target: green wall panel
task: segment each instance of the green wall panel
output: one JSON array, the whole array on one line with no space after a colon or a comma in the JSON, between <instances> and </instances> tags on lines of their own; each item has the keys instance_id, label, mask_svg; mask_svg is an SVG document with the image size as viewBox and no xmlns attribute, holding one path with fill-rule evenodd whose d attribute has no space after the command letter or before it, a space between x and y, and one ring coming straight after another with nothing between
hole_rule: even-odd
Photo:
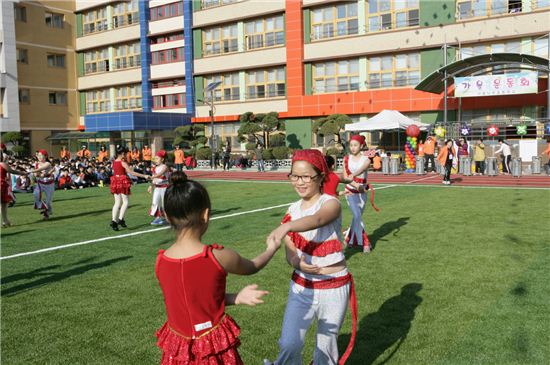
<instances>
[{"instance_id":1,"label":"green wall panel","mask_svg":"<svg viewBox=\"0 0 550 365\"><path fill-rule=\"evenodd\" d=\"M196 29L194 30L193 31L193 37L194 57L195 59L199 59L202 58L202 30L200 29Z\"/></svg>"},{"instance_id":2,"label":"green wall panel","mask_svg":"<svg viewBox=\"0 0 550 365\"><path fill-rule=\"evenodd\" d=\"M442 48L432 49L424 50L420 52L421 64L421 75L422 79L438 69L444 66L444 61L443 52ZM448 64L454 62L456 58L456 52L454 48L448 48L447 53L447 59Z\"/></svg>"},{"instance_id":3,"label":"green wall panel","mask_svg":"<svg viewBox=\"0 0 550 365\"><path fill-rule=\"evenodd\" d=\"M79 92L79 103L80 107L79 114L82 116L86 114L86 97L85 92Z\"/></svg>"},{"instance_id":4,"label":"green wall panel","mask_svg":"<svg viewBox=\"0 0 550 365\"><path fill-rule=\"evenodd\" d=\"M304 43L307 44L311 42L311 17L310 10L308 9L304 9L303 12L303 16L304 36Z\"/></svg>"},{"instance_id":5,"label":"green wall panel","mask_svg":"<svg viewBox=\"0 0 550 365\"><path fill-rule=\"evenodd\" d=\"M201 5L201 0L192 0L193 2L192 4L193 12L201 10L202 6Z\"/></svg>"},{"instance_id":6,"label":"green wall panel","mask_svg":"<svg viewBox=\"0 0 550 365\"><path fill-rule=\"evenodd\" d=\"M82 20L83 19L82 14L76 14L76 33L77 37L81 37L83 35L83 31Z\"/></svg>"},{"instance_id":7,"label":"green wall panel","mask_svg":"<svg viewBox=\"0 0 550 365\"><path fill-rule=\"evenodd\" d=\"M308 118L303 119L288 119L285 124L286 130L286 145L291 148L296 149L304 149L311 148L312 140L312 120Z\"/></svg>"},{"instance_id":8,"label":"green wall panel","mask_svg":"<svg viewBox=\"0 0 550 365\"><path fill-rule=\"evenodd\" d=\"M84 76L84 54L82 53L77 53L77 70L78 76Z\"/></svg>"},{"instance_id":9,"label":"green wall panel","mask_svg":"<svg viewBox=\"0 0 550 365\"><path fill-rule=\"evenodd\" d=\"M455 22L456 6L455 0L420 0L419 6L420 10L419 19L419 25L422 27L426 27L443 25L453 23Z\"/></svg>"},{"instance_id":10,"label":"green wall panel","mask_svg":"<svg viewBox=\"0 0 550 365\"><path fill-rule=\"evenodd\" d=\"M194 76L195 95L195 99L202 99L205 97L204 94L204 77L200 76L196 76L195 78Z\"/></svg>"},{"instance_id":11,"label":"green wall panel","mask_svg":"<svg viewBox=\"0 0 550 365\"><path fill-rule=\"evenodd\" d=\"M304 73L305 91L305 95L312 95L312 64L305 64L304 67Z\"/></svg>"}]
</instances>

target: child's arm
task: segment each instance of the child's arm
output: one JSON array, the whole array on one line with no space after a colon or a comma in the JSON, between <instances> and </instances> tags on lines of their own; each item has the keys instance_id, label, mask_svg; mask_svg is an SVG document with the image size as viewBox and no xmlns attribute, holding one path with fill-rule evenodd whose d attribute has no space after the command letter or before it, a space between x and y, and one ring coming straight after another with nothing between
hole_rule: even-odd
<instances>
[{"instance_id":1,"label":"child's arm","mask_svg":"<svg viewBox=\"0 0 550 365\"><path fill-rule=\"evenodd\" d=\"M44 165L44 166L37 168L33 170L32 168L30 171L30 173L36 174L36 173L49 169L51 169L51 164L48 162L47 161Z\"/></svg>"},{"instance_id":2,"label":"child's arm","mask_svg":"<svg viewBox=\"0 0 550 365\"><path fill-rule=\"evenodd\" d=\"M229 273L240 275L251 275L257 272L267 265L280 246L280 242L268 241L268 246L266 250L252 260L247 259L241 256L236 252L230 249L218 250L213 251L214 255L222 267Z\"/></svg>"},{"instance_id":3,"label":"child's arm","mask_svg":"<svg viewBox=\"0 0 550 365\"><path fill-rule=\"evenodd\" d=\"M149 179L152 178L148 175L141 174L134 171L133 170L126 162L122 161L122 165L125 169L128 174L145 179Z\"/></svg>"},{"instance_id":4,"label":"child's arm","mask_svg":"<svg viewBox=\"0 0 550 365\"><path fill-rule=\"evenodd\" d=\"M159 168L156 174L151 176L151 179L159 178L163 176L167 170L167 166L166 165L162 165L160 169Z\"/></svg>"},{"instance_id":5,"label":"child's arm","mask_svg":"<svg viewBox=\"0 0 550 365\"><path fill-rule=\"evenodd\" d=\"M341 209L339 201L335 199L327 201L323 204L319 211L312 215L308 216L292 221L283 224L271 232L271 233L268 237L268 241L272 240L279 242L290 232L305 232L325 225L337 219L341 213Z\"/></svg>"},{"instance_id":6,"label":"child's arm","mask_svg":"<svg viewBox=\"0 0 550 365\"><path fill-rule=\"evenodd\" d=\"M320 268L316 265L311 265L306 263L304 257L300 258L298 256L294 245L288 236L285 239L286 258L289 265L293 267L294 269L299 270L305 273L312 274L320 274Z\"/></svg>"},{"instance_id":7,"label":"child's arm","mask_svg":"<svg viewBox=\"0 0 550 365\"><path fill-rule=\"evenodd\" d=\"M258 290L256 284L246 286L237 293L226 293L225 298L225 305L246 305L253 306L264 303L261 297L270 293L263 290Z\"/></svg>"}]
</instances>

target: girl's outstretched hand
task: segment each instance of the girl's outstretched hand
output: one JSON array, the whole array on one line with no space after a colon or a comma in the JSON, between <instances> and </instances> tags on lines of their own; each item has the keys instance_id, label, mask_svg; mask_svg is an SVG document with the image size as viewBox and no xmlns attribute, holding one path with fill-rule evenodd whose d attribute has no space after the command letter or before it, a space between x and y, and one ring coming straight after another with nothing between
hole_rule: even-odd
<instances>
[{"instance_id":1,"label":"girl's outstretched hand","mask_svg":"<svg viewBox=\"0 0 550 365\"><path fill-rule=\"evenodd\" d=\"M278 243L277 249L280 246L281 242L286 235L288 234L290 226L286 223L281 225L272 231L268 237L266 242L269 248L273 243Z\"/></svg>"},{"instance_id":2,"label":"girl's outstretched hand","mask_svg":"<svg viewBox=\"0 0 550 365\"><path fill-rule=\"evenodd\" d=\"M258 285L254 284L245 287L238 292L235 299L235 305L245 305L254 306L257 304L261 304L265 302L260 298L269 293L268 291L258 290Z\"/></svg>"},{"instance_id":3,"label":"girl's outstretched hand","mask_svg":"<svg viewBox=\"0 0 550 365\"><path fill-rule=\"evenodd\" d=\"M319 274L321 269L321 268L316 265L307 264L305 261L305 257L303 255L297 263L297 265L293 265L294 267L304 273L311 274Z\"/></svg>"}]
</instances>

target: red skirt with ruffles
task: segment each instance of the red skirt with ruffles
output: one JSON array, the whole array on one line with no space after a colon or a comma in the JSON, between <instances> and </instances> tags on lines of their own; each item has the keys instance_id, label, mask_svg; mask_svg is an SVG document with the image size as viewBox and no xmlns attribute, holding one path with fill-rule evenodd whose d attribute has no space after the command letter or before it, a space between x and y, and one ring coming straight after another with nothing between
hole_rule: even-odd
<instances>
[{"instance_id":1,"label":"red skirt with ruffles","mask_svg":"<svg viewBox=\"0 0 550 365\"><path fill-rule=\"evenodd\" d=\"M132 184L128 176L126 175L113 175L110 179L110 190L112 194L123 194L128 195L132 194L130 189Z\"/></svg>"},{"instance_id":2,"label":"red skirt with ruffles","mask_svg":"<svg viewBox=\"0 0 550 365\"><path fill-rule=\"evenodd\" d=\"M4 180L0 180L0 187L1 199L1 203L10 203L12 200L12 198L9 193L9 186L8 182Z\"/></svg>"},{"instance_id":3,"label":"red skirt with ruffles","mask_svg":"<svg viewBox=\"0 0 550 365\"><path fill-rule=\"evenodd\" d=\"M174 330L166 323L156 332L157 340L157 345L162 351L161 365L244 365L237 350L240 343L239 337L240 329L236 322L228 315L224 315L221 321L211 330L196 338L185 337Z\"/></svg>"}]
</instances>

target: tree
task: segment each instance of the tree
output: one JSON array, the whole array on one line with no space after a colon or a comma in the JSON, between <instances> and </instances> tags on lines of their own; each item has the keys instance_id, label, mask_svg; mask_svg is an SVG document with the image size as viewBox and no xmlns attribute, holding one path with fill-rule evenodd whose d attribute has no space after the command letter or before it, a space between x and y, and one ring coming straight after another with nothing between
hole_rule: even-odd
<instances>
[{"instance_id":1,"label":"tree","mask_svg":"<svg viewBox=\"0 0 550 365\"><path fill-rule=\"evenodd\" d=\"M335 142L339 144L345 148L344 143L340 134L344 129L346 124L352 123L351 119L348 115L342 114L332 114L326 117L322 118L315 121L312 127L312 131L314 134L318 134L323 137L326 136L336 136Z\"/></svg>"},{"instance_id":2,"label":"tree","mask_svg":"<svg viewBox=\"0 0 550 365\"><path fill-rule=\"evenodd\" d=\"M205 135L205 128L204 124L194 123L188 125L177 127L174 131L175 135L174 144L178 144L183 143L187 145L188 149L188 153L192 155L196 158L196 155L198 150L206 147L207 138Z\"/></svg>"},{"instance_id":3,"label":"tree","mask_svg":"<svg viewBox=\"0 0 550 365\"><path fill-rule=\"evenodd\" d=\"M2 141L12 143L14 146L11 148L12 152L18 155L25 152L26 148L23 144L23 138L21 133L19 132L6 132L1 137Z\"/></svg>"},{"instance_id":4,"label":"tree","mask_svg":"<svg viewBox=\"0 0 550 365\"><path fill-rule=\"evenodd\" d=\"M268 147L269 145L269 134L276 131L285 131L285 126L284 122L279 120L277 112L270 112L266 114L255 114L251 112L246 112L240 116L240 121L241 125L238 131L239 140L242 142L248 142L256 144L261 143Z\"/></svg>"}]
</instances>

